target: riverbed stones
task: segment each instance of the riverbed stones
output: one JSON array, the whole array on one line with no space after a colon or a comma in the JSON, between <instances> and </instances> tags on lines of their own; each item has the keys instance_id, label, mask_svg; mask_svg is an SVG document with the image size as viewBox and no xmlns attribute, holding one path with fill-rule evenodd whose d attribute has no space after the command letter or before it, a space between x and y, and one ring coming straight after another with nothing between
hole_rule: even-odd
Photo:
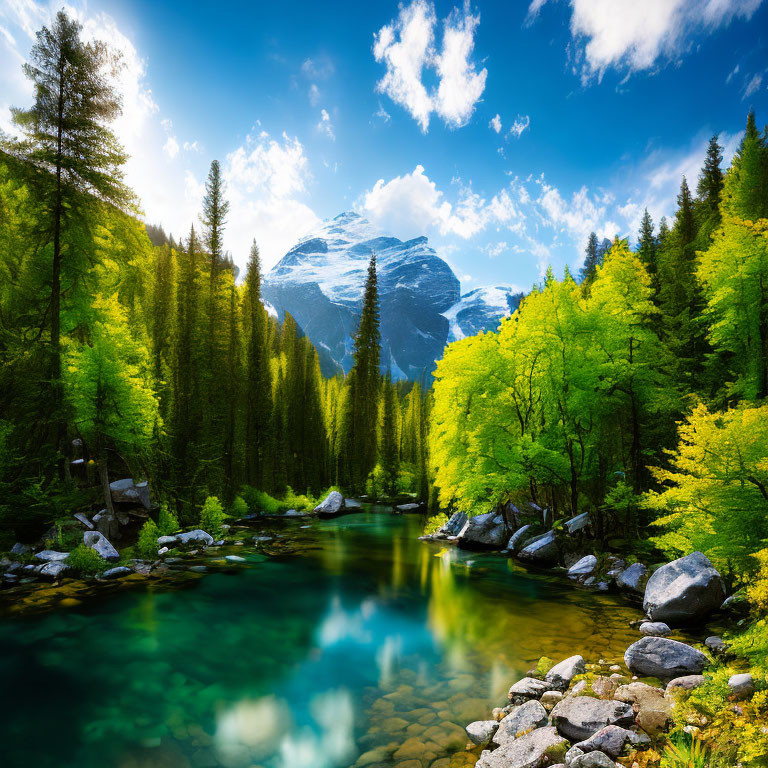
<instances>
[{"instance_id":1,"label":"riverbed stones","mask_svg":"<svg viewBox=\"0 0 768 768\"><path fill-rule=\"evenodd\" d=\"M567 575L569 578L578 580L584 577L592 575L596 571L598 562L596 557L593 555L586 555L569 568Z\"/></svg>"},{"instance_id":2,"label":"riverbed stones","mask_svg":"<svg viewBox=\"0 0 768 768\"><path fill-rule=\"evenodd\" d=\"M45 562L58 562L66 560L69 556L69 552L63 552L52 550L44 550L35 554L35 558L36 558Z\"/></svg>"},{"instance_id":3,"label":"riverbed stones","mask_svg":"<svg viewBox=\"0 0 768 768\"><path fill-rule=\"evenodd\" d=\"M628 592L640 595L644 593L645 587L648 577L648 571L645 565L639 562L631 565L620 573L616 578L616 583L619 588Z\"/></svg>"},{"instance_id":4,"label":"riverbed stones","mask_svg":"<svg viewBox=\"0 0 768 768\"><path fill-rule=\"evenodd\" d=\"M519 737L491 752L484 752L480 759L476 764L476 768L541 768L562 761L567 749L567 741L559 735L556 729L550 725L532 731Z\"/></svg>"},{"instance_id":5,"label":"riverbed stones","mask_svg":"<svg viewBox=\"0 0 768 768\"><path fill-rule=\"evenodd\" d=\"M15 542L10 551L14 555L22 556L28 554L31 550L29 545L18 542Z\"/></svg>"},{"instance_id":6,"label":"riverbed stones","mask_svg":"<svg viewBox=\"0 0 768 768\"><path fill-rule=\"evenodd\" d=\"M88 529L93 531L94 525L84 513L78 512L73 515L73 517Z\"/></svg>"},{"instance_id":7,"label":"riverbed stones","mask_svg":"<svg viewBox=\"0 0 768 768\"><path fill-rule=\"evenodd\" d=\"M637 681L621 686L616 692L614 699L632 704L636 714L635 719L637 723L647 734L656 735L665 729L671 716L671 704L665 696L665 690L641 682Z\"/></svg>"},{"instance_id":8,"label":"riverbed stones","mask_svg":"<svg viewBox=\"0 0 768 768\"><path fill-rule=\"evenodd\" d=\"M539 699L544 692L553 688L550 684L536 678L529 677L525 677L511 686L508 693L508 698L511 703L520 705L531 699Z\"/></svg>"},{"instance_id":9,"label":"riverbed stones","mask_svg":"<svg viewBox=\"0 0 768 768\"><path fill-rule=\"evenodd\" d=\"M722 654L728 649L726 644L719 636L710 636L705 639L705 647L711 652L717 655Z\"/></svg>"},{"instance_id":10,"label":"riverbed stones","mask_svg":"<svg viewBox=\"0 0 768 768\"><path fill-rule=\"evenodd\" d=\"M133 573L133 569L123 566L118 566L107 570L103 572L102 577L106 579L112 579L121 578L130 574Z\"/></svg>"},{"instance_id":11,"label":"riverbed stones","mask_svg":"<svg viewBox=\"0 0 768 768\"><path fill-rule=\"evenodd\" d=\"M332 517L340 513L345 507L345 503L344 498L340 492L336 491L331 491L328 495L319 505L314 508L314 512L320 517Z\"/></svg>"},{"instance_id":12,"label":"riverbed stones","mask_svg":"<svg viewBox=\"0 0 768 768\"><path fill-rule=\"evenodd\" d=\"M503 517L500 513L490 512L469 519L458 535L457 543L460 548L478 550L490 550L503 548L507 541L508 531Z\"/></svg>"},{"instance_id":13,"label":"riverbed stones","mask_svg":"<svg viewBox=\"0 0 768 768\"><path fill-rule=\"evenodd\" d=\"M412 502L410 503L398 505L395 507L396 513L403 514L411 514L418 513L422 509L422 505L418 503Z\"/></svg>"},{"instance_id":14,"label":"riverbed stones","mask_svg":"<svg viewBox=\"0 0 768 768\"><path fill-rule=\"evenodd\" d=\"M98 531L86 531L83 535L84 544L97 552L104 560L111 561L119 561L119 553L116 549L104 535Z\"/></svg>"},{"instance_id":15,"label":"riverbed stones","mask_svg":"<svg viewBox=\"0 0 768 768\"><path fill-rule=\"evenodd\" d=\"M753 676L749 673L733 674L728 681L728 687L733 698L737 700L742 700L748 698L754 693L755 685Z\"/></svg>"},{"instance_id":16,"label":"riverbed stones","mask_svg":"<svg viewBox=\"0 0 768 768\"><path fill-rule=\"evenodd\" d=\"M652 621L661 621L678 625L700 622L721 606L725 598L725 589L720 575L705 555L699 551L661 566L649 579L646 586L643 608Z\"/></svg>"},{"instance_id":17,"label":"riverbed stones","mask_svg":"<svg viewBox=\"0 0 768 768\"><path fill-rule=\"evenodd\" d=\"M493 737L493 742L498 745L502 745L533 729L548 726L548 716L546 710L538 700L529 700L505 717L499 724L498 729Z\"/></svg>"},{"instance_id":18,"label":"riverbed stones","mask_svg":"<svg viewBox=\"0 0 768 768\"><path fill-rule=\"evenodd\" d=\"M571 762L571 768L616 768L616 763L609 757L602 752L597 751L593 751L578 757Z\"/></svg>"},{"instance_id":19,"label":"riverbed stones","mask_svg":"<svg viewBox=\"0 0 768 768\"><path fill-rule=\"evenodd\" d=\"M665 622L645 622L640 626L639 630L642 635L649 636L664 637L671 634L671 629Z\"/></svg>"},{"instance_id":20,"label":"riverbed stones","mask_svg":"<svg viewBox=\"0 0 768 768\"><path fill-rule=\"evenodd\" d=\"M625 726L632 725L634 721L634 713L631 705L618 701L609 701L597 699L587 696L565 697L553 710L551 714L551 720L561 734L572 740L582 740L587 739L607 725L620 725Z\"/></svg>"},{"instance_id":21,"label":"riverbed stones","mask_svg":"<svg viewBox=\"0 0 768 768\"><path fill-rule=\"evenodd\" d=\"M686 644L666 638L646 636L632 644L627 650L624 657L626 665L633 674L656 677L662 680L668 681L676 677L694 674L700 674L709 663L707 657L699 651Z\"/></svg>"},{"instance_id":22,"label":"riverbed stones","mask_svg":"<svg viewBox=\"0 0 768 768\"><path fill-rule=\"evenodd\" d=\"M468 516L463 512L454 512L448 520L437 532L441 537L453 536L457 536L468 521Z\"/></svg>"},{"instance_id":23,"label":"riverbed stones","mask_svg":"<svg viewBox=\"0 0 768 768\"><path fill-rule=\"evenodd\" d=\"M550 565L556 562L558 558L558 550L555 537L555 532L551 530L546 533L536 538L519 551L518 559L539 565Z\"/></svg>"},{"instance_id":24,"label":"riverbed stones","mask_svg":"<svg viewBox=\"0 0 768 768\"><path fill-rule=\"evenodd\" d=\"M485 720L483 721L476 721L469 724L465 727L466 732L471 741L476 745L481 746L486 746L496 732L499 727L499 722L492 720Z\"/></svg>"},{"instance_id":25,"label":"riverbed stones","mask_svg":"<svg viewBox=\"0 0 768 768\"><path fill-rule=\"evenodd\" d=\"M568 534L572 535L586 528L590 523L589 512L585 512L565 521L564 526L568 533Z\"/></svg>"},{"instance_id":26,"label":"riverbed stones","mask_svg":"<svg viewBox=\"0 0 768 768\"><path fill-rule=\"evenodd\" d=\"M599 676L592 681L590 686L592 691L598 698L608 700L612 699L620 684L619 680L609 677L603 676Z\"/></svg>"},{"instance_id":27,"label":"riverbed stones","mask_svg":"<svg viewBox=\"0 0 768 768\"><path fill-rule=\"evenodd\" d=\"M236 555L230 555L232 554L224 556L226 561L232 563L242 563L246 562L246 558Z\"/></svg>"},{"instance_id":28,"label":"riverbed stones","mask_svg":"<svg viewBox=\"0 0 768 768\"><path fill-rule=\"evenodd\" d=\"M211 546L214 542L213 537L205 531L201 529L196 529L191 531L183 533L177 535L178 542L183 545L198 545Z\"/></svg>"},{"instance_id":29,"label":"riverbed stones","mask_svg":"<svg viewBox=\"0 0 768 768\"><path fill-rule=\"evenodd\" d=\"M532 536L533 528L531 524L526 524L517 530L510 538L507 544L507 549L514 554L518 552Z\"/></svg>"},{"instance_id":30,"label":"riverbed stones","mask_svg":"<svg viewBox=\"0 0 768 768\"><path fill-rule=\"evenodd\" d=\"M58 561L51 561L42 566L40 571L40 575L48 578L55 579L60 577L69 567L64 562Z\"/></svg>"},{"instance_id":31,"label":"riverbed stones","mask_svg":"<svg viewBox=\"0 0 768 768\"><path fill-rule=\"evenodd\" d=\"M705 680L704 675L688 675L672 679L667 685L664 693L668 695L683 691L690 691L704 684Z\"/></svg>"},{"instance_id":32,"label":"riverbed stones","mask_svg":"<svg viewBox=\"0 0 768 768\"><path fill-rule=\"evenodd\" d=\"M132 478L125 478L110 483L110 489L113 502L118 503L133 504L142 506L149 511L151 507L149 487L147 481L136 484Z\"/></svg>"},{"instance_id":33,"label":"riverbed stones","mask_svg":"<svg viewBox=\"0 0 768 768\"><path fill-rule=\"evenodd\" d=\"M609 725L598 731L589 738L574 745L585 753L596 751L602 752L615 759L620 755L627 742L637 747L647 745L650 741L649 736L637 734L633 731L617 725Z\"/></svg>"},{"instance_id":34,"label":"riverbed stones","mask_svg":"<svg viewBox=\"0 0 768 768\"><path fill-rule=\"evenodd\" d=\"M559 701L561 701L564 695L562 692L553 690L554 691L548 691L543 694L540 700L543 707L549 712Z\"/></svg>"},{"instance_id":35,"label":"riverbed stones","mask_svg":"<svg viewBox=\"0 0 768 768\"><path fill-rule=\"evenodd\" d=\"M547 673L545 677L546 682L554 689L563 691L567 689L575 676L582 674L586 671L585 662L582 656L578 655L574 655L562 661L551 668Z\"/></svg>"}]
</instances>

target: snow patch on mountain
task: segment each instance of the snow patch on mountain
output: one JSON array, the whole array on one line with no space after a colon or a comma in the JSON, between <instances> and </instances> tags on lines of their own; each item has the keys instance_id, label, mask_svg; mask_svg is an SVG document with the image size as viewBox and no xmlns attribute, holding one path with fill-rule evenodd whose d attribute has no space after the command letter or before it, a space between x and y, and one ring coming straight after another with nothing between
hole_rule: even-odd
<instances>
[{"instance_id":1,"label":"snow patch on mountain","mask_svg":"<svg viewBox=\"0 0 768 768\"><path fill-rule=\"evenodd\" d=\"M508 317L517 309L524 294L515 286L479 287L465 294L442 315L449 321L448 343L488 330L495 330L503 317Z\"/></svg>"}]
</instances>

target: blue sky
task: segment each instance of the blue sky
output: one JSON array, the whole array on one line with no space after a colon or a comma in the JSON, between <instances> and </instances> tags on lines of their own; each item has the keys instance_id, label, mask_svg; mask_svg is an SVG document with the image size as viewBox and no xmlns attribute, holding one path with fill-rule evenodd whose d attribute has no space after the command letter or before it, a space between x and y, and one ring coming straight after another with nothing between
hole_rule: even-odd
<instances>
[{"instance_id":1,"label":"blue sky","mask_svg":"<svg viewBox=\"0 0 768 768\"><path fill-rule=\"evenodd\" d=\"M768 2L757 0L555 0L504 2L292 2L159 3L146 0L92 0L65 6L83 22L86 36L102 38L123 52L125 66L118 81L126 108L116 130L132 156L126 176L141 196L147 219L182 235L197 218L203 182L211 159L221 160L233 206L225 241L237 261L244 264L250 239L257 238L268 267L320 220L354 207L390 233L403 238L424 234L454 268L465 291L484 284L530 286L548 264L578 268L588 231L632 236L646 204L656 219L671 212L682 173L694 184L709 135L718 132L729 156L737 144L748 109L755 108L759 123L768 122ZM28 103L32 96L19 71L35 32L61 4L26 0L0 0L0 126L9 129L8 105Z\"/></svg>"}]
</instances>

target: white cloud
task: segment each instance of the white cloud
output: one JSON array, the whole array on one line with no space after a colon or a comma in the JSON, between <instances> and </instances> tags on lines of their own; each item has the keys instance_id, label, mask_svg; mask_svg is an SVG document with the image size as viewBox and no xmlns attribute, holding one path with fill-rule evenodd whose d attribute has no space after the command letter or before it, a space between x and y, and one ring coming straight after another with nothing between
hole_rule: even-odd
<instances>
[{"instance_id":1,"label":"white cloud","mask_svg":"<svg viewBox=\"0 0 768 768\"><path fill-rule=\"evenodd\" d=\"M170 135L167 139L163 147L163 151L167 154L169 158L173 159L178 153L180 149L179 143L175 136Z\"/></svg>"},{"instance_id":2,"label":"white cloud","mask_svg":"<svg viewBox=\"0 0 768 768\"><path fill-rule=\"evenodd\" d=\"M312 83L309 88L308 95L309 101L311 106L315 107L319 102L320 96L320 92L316 84Z\"/></svg>"},{"instance_id":3,"label":"white cloud","mask_svg":"<svg viewBox=\"0 0 768 768\"><path fill-rule=\"evenodd\" d=\"M595 231L599 237L613 238L617 234L618 226L606 219L607 206L601 197L590 192L584 185L568 199L562 196L556 187L543 183L541 193L536 201L537 206L545 225L567 233L574 242L581 246L586 242L590 232Z\"/></svg>"},{"instance_id":4,"label":"white cloud","mask_svg":"<svg viewBox=\"0 0 768 768\"><path fill-rule=\"evenodd\" d=\"M583 80L587 81L594 77L601 78L608 68L613 67L629 73L653 68L659 60L669 60L688 49L695 34L709 33L730 23L734 18L749 19L763 0L632 0L570 0L572 14L570 25L571 33L578 43L577 56ZM547 0L533 0L529 7L529 21L537 16Z\"/></svg>"},{"instance_id":5,"label":"white cloud","mask_svg":"<svg viewBox=\"0 0 768 768\"><path fill-rule=\"evenodd\" d=\"M502 241L503 242L490 243L483 249L488 255L490 259L496 258L507 250L508 246L506 242Z\"/></svg>"},{"instance_id":6,"label":"white cloud","mask_svg":"<svg viewBox=\"0 0 768 768\"><path fill-rule=\"evenodd\" d=\"M496 114L494 118L493 117L489 123L489 127L492 128L497 134L501 133L502 125L501 119L499 114Z\"/></svg>"},{"instance_id":7,"label":"white cloud","mask_svg":"<svg viewBox=\"0 0 768 768\"><path fill-rule=\"evenodd\" d=\"M423 131L427 131L432 113L437 114L450 127L459 128L468 122L484 90L487 73L486 69L477 72L471 58L474 46L474 35L479 22L479 15L470 14L468 0L461 11L455 7L443 24L442 46L439 53L435 46L435 30L437 19L433 4L424 0L414 0L409 6L401 6L397 19L381 28L374 36L373 52L376 61L384 63L387 71L377 85L377 90L387 95L396 103L404 107L418 123ZM437 88L427 88L423 81L424 70L433 70L438 80Z\"/></svg>"},{"instance_id":8,"label":"white cloud","mask_svg":"<svg viewBox=\"0 0 768 768\"><path fill-rule=\"evenodd\" d=\"M327 55L321 55L314 58L307 58L302 64L301 68L303 73L307 78L319 80L325 80L331 77L335 71L335 66L332 60Z\"/></svg>"},{"instance_id":9,"label":"white cloud","mask_svg":"<svg viewBox=\"0 0 768 768\"><path fill-rule=\"evenodd\" d=\"M746 85L743 97L744 100L750 97L760 89L762 85L763 77L761 73L758 73L753 76Z\"/></svg>"},{"instance_id":10,"label":"white cloud","mask_svg":"<svg viewBox=\"0 0 768 768\"><path fill-rule=\"evenodd\" d=\"M199 152L200 148L198 142L199 141L188 142L190 141L185 141L183 145L184 152Z\"/></svg>"},{"instance_id":11,"label":"white cloud","mask_svg":"<svg viewBox=\"0 0 768 768\"><path fill-rule=\"evenodd\" d=\"M284 133L280 139L272 139L264 130L248 136L245 143L227 155L223 165L223 174L226 185L226 194L230 202L229 220L225 234L225 241L228 248L233 250L237 262L244 265L252 239L257 239L265 269L271 268L295 243L298 238L321 222L309 206L298 199L306 192L311 176L303 145L297 138L290 138Z\"/></svg>"},{"instance_id":12,"label":"white cloud","mask_svg":"<svg viewBox=\"0 0 768 768\"><path fill-rule=\"evenodd\" d=\"M734 68L729 74L726 79L726 84L730 84L730 83L735 76L739 73L740 69L740 65L736 64Z\"/></svg>"},{"instance_id":13,"label":"white cloud","mask_svg":"<svg viewBox=\"0 0 768 768\"><path fill-rule=\"evenodd\" d=\"M329 114L326 109L322 109L320 121L317 125L317 129L335 142L335 136L332 123Z\"/></svg>"},{"instance_id":14,"label":"white cloud","mask_svg":"<svg viewBox=\"0 0 768 768\"><path fill-rule=\"evenodd\" d=\"M390 122L391 116L384 108L379 101L377 113L376 111L375 116L381 119L385 122Z\"/></svg>"},{"instance_id":15,"label":"white cloud","mask_svg":"<svg viewBox=\"0 0 768 768\"><path fill-rule=\"evenodd\" d=\"M428 231L444 236L455 236L465 240L477 235L492 223L509 224L520 215L506 191L502 191L488 202L466 185L460 186L458 198L453 204L447 200L445 195L426 174L423 166L418 165L411 174L396 177L386 182L382 179L378 180L372 189L363 194L358 206L366 216L386 230L395 232L401 237L414 237Z\"/></svg>"},{"instance_id":16,"label":"white cloud","mask_svg":"<svg viewBox=\"0 0 768 768\"><path fill-rule=\"evenodd\" d=\"M527 115L523 116L518 116L514 122L510 129L510 135L519 138L525 130L529 128L530 124L530 117Z\"/></svg>"}]
</instances>

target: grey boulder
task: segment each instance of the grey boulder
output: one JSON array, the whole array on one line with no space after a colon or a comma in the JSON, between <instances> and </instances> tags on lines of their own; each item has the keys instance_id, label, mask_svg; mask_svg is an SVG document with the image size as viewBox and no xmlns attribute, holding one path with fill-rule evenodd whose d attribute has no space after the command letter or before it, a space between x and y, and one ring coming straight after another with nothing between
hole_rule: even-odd
<instances>
[{"instance_id":1,"label":"grey boulder","mask_svg":"<svg viewBox=\"0 0 768 768\"><path fill-rule=\"evenodd\" d=\"M566 737L573 740L581 740L588 739L602 729L609 725L617 725L628 726L634 724L634 712L631 705L623 702L596 699L589 696L565 697L551 712L552 723L557 727L558 731Z\"/></svg>"},{"instance_id":2,"label":"grey boulder","mask_svg":"<svg viewBox=\"0 0 768 768\"><path fill-rule=\"evenodd\" d=\"M704 684L705 680L704 675L688 675L672 679L667 685L665 691L666 694L675 693L681 691L690 691Z\"/></svg>"},{"instance_id":3,"label":"grey boulder","mask_svg":"<svg viewBox=\"0 0 768 768\"><path fill-rule=\"evenodd\" d=\"M536 564L551 564L557 561L558 557L558 550L554 530L550 531L528 543L518 554L519 559Z\"/></svg>"},{"instance_id":4,"label":"grey boulder","mask_svg":"<svg viewBox=\"0 0 768 768\"><path fill-rule=\"evenodd\" d=\"M415 503L406 503L408 504L397 505L395 508L397 512L401 514L405 514L418 513L422 508L421 504Z\"/></svg>"},{"instance_id":5,"label":"grey boulder","mask_svg":"<svg viewBox=\"0 0 768 768\"><path fill-rule=\"evenodd\" d=\"M594 555L585 555L568 569L567 576L572 579L577 579L592 575L596 570L598 561Z\"/></svg>"},{"instance_id":6,"label":"grey boulder","mask_svg":"<svg viewBox=\"0 0 768 768\"><path fill-rule=\"evenodd\" d=\"M469 724L465 727L465 731L472 742L479 746L486 746L499 727L499 723L495 720L486 720L484 721L475 721Z\"/></svg>"},{"instance_id":7,"label":"grey boulder","mask_svg":"<svg viewBox=\"0 0 768 768\"><path fill-rule=\"evenodd\" d=\"M646 586L643 608L653 621L662 621L674 624L685 624L699 622L721 606L725 598L725 589L720 575L705 555L699 551L661 566L649 579Z\"/></svg>"},{"instance_id":8,"label":"grey boulder","mask_svg":"<svg viewBox=\"0 0 768 768\"><path fill-rule=\"evenodd\" d=\"M599 751L593 751L578 757L570 763L570 768L616 768L616 763L604 753Z\"/></svg>"},{"instance_id":9,"label":"grey boulder","mask_svg":"<svg viewBox=\"0 0 768 768\"><path fill-rule=\"evenodd\" d=\"M54 579L60 577L69 567L64 562L56 561L51 561L42 566L40 571L40 575Z\"/></svg>"},{"instance_id":10,"label":"grey boulder","mask_svg":"<svg viewBox=\"0 0 768 768\"><path fill-rule=\"evenodd\" d=\"M552 688L550 684L536 678L526 677L512 685L508 693L508 699L515 704L521 704L530 699L539 699L543 693Z\"/></svg>"},{"instance_id":11,"label":"grey boulder","mask_svg":"<svg viewBox=\"0 0 768 768\"><path fill-rule=\"evenodd\" d=\"M508 531L503 517L500 513L490 512L470 518L464 526L458 535L458 546L465 549L486 550L500 549L504 547L507 541Z\"/></svg>"},{"instance_id":12,"label":"grey boulder","mask_svg":"<svg viewBox=\"0 0 768 768\"><path fill-rule=\"evenodd\" d=\"M18 555L26 555L31 551L31 547L29 545L16 542L10 550L11 554Z\"/></svg>"},{"instance_id":13,"label":"grey boulder","mask_svg":"<svg viewBox=\"0 0 768 768\"><path fill-rule=\"evenodd\" d=\"M704 654L690 646L683 643L665 638L648 636L641 639L631 645L625 653L624 659L629 670L634 674L656 677L667 681L677 677L700 674L709 662Z\"/></svg>"},{"instance_id":14,"label":"grey boulder","mask_svg":"<svg viewBox=\"0 0 768 768\"><path fill-rule=\"evenodd\" d=\"M585 512L565 521L564 526L568 533L568 534L572 535L586 528L590 523L590 517L588 512Z\"/></svg>"},{"instance_id":15,"label":"grey boulder","mask_svg":"<svg viewBox=\"0 0 768 768\"><path fill-rule=\"evenodd\" d=\"M325 499L318 506L314 508L314 512L321 517L331 517L340 513L345 507L345 503L344 498L340 492L336 491L331 491Z\"/></svg>"},{"instance_id":16,"label":"grey boulder","mask_svg":"<svg viewBox=\"0 0 768 768\"><path fill-rule=\"evenodd\" d=\"M538 700L529 700L500 721L498 729L493 738L493 742L498 745L502 745L533 729L548 726L548 716L546 710Z\"/></svg>"},{"instance_id":17,"label":"grey boulder","mask_svg":"<svg viewBox=\"0 0 768 768\"><path fill-rule=\"evenodd\" d=\"M128 575L134 571L132 569L124 566L119 566L107 570L103 572L102 577L106 579L110 579L121 578Z\"/></svg>"},{"instance_id":18,"label":"grey boulder","mask_svg":"<svg viewBox=\"0 0 768 768\"><path fill-rule=\"evenodd\" d=\"M671 631L670 627L665 623L661 622L645 622L640 626L639 630L642 635L662 637L669 635Z\"/></svg>"},{"instance_id":19,"label":"grey boulder","mask_svg":"<svg viewBox=\"0 0 768 768\"><path fill-rule=\"evenodd\" d=\"M44 550L35 554L35 558L36 558L45 562L58 562L66 560L69 556L69 553L50 550Z\"/></svg>"},{"instance_id":20,"label":"grey boulder","mask_svg":"<svg viewBox=\"0 0 768 768\"><path fill-rule=\"evenodd\" d=\"M595 733L588 739L575 744L582 752L587 753L597 751L604 753L614 758L619 756L627 742L636 747L650 743L650 737L638 734L633 731L617 725L609 725Z\"/></svg>"},{"instance_id":21,"label":"grey boulder","mask_svg":"<svg viewBox=\"0 0 768 768\"><path fill-rule=\"evenodd\" d=\"M126 478L110 483L110 489L113 502L140 505L149 510L151 507L149 487L147 481L136 484L131 478Z\"/></svg>"},{"instance_id":22,"label":"grey boulder","mask_svg":"<svg viewBox=\"0 0 768 768\"><path fill-rule=\"evenodd\" d=\"M563 690L567 689L574 677L578 675L582 674L586 671L585 662L582 656L578 655L574 655L552 667L547 673L545 677L546 682L550 683L552 687L558 690Z\"/></svg>"},{"instance_id":23,"label":"grey boulder","mask_svg":"<svg viewBox=\"0 0 768 768\"><path fill-rule=\"evenodd\" d=\"M77 520L89 530L94 530L94 525L83 512L78 512L72 516Z\"/></svg>"},{"instance_id":24,"label":"grey boulder","mask_svg":"<svg viewBox=\"0 0 768 768\"><path fill-rule=\"evenodd\" d=\"M195 544L207 546L211 546L214 542L213 537L205 531L201 529L197 529L183 533L177 535L177 541L183 545Z\"/></svg>"},{"instance_id":25,"label":"grey boulder","mask_svg":"<svg viewBox=\"0 0 768 768\"><path fill-rule=\"evenodd\" d=\"M507 549L513 553L517 553L532 536L533 527L528 523L517 530L510 538L507 544Z\"/></svg>"},{"instance_id":26,"label":"grey boulder","mask_svg":"<svg viewBox=\"0 0 768 768\"><path fill-rule=\"evenodd\" d=\"M85 545L93 549L104 559L108 561L115 561L119 560L119 553L104 535L98 531L86 531L83 535L83 540Z\"/></svg>"},{"instance_id":27,"label":"grey boulder","mask_svg":"<svg viewBox=\"0 0 768 768\"><path fill-rule=\"evenodd\" d=\"M748 698L754 693L755 685L753 676L749 673L739 673L731 676L728 681L728 687L732 696L738 700L742 700Z\"/></svg>"},{"instance_id":28,"label":"grey boulder","mask_svg":"<svg viewBox=\"0 0 768 768\"><path fill-rule=\"evenodd\" d=\"M439 537L455 536L458 535L466 524L468 520L466 513L462 512L454 512L449 519L435 534Z\"/></svg>"},{"instance_id":29,"label":"grey boulder","mask_svg":"<svg viewBox=\"0 0 768 768\"><path fill-rule=\"evenodd\" d=\"M648 572L646 566L641 563L634 563L620 573L616 578L616 583L619 588L623 590L639 594L643 594L647 580Z\"/></svg>"},{"instance_id":30,"label":"grey boulder","mask_svg":"<svg viewBox=\"0 0 768 768\"><path fill-rule=\"evenodd\" d=\"M536 729L507 743L503 746L493 751L483 753L475 768L542 768L561 762L567 749L567 741L559 735L555 728L549 726Z\"/></svg>"}]
</instances>

